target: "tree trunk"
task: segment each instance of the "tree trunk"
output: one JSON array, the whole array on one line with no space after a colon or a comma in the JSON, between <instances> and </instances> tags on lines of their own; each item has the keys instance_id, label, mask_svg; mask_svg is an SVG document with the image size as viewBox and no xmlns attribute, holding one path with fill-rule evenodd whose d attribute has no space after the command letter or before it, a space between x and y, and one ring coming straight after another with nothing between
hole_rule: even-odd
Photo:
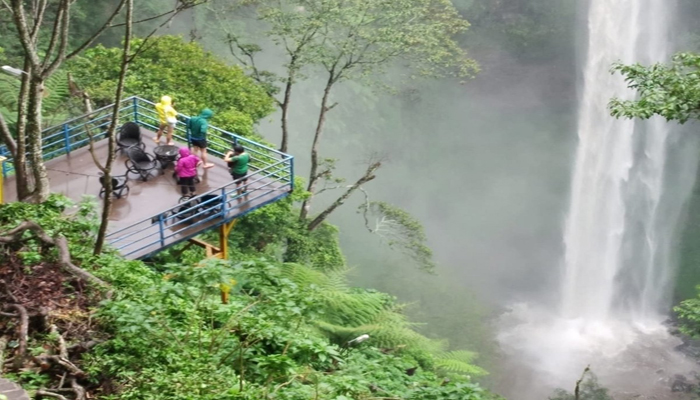
<instances>
[{"instance_id":1,"label":"tree trunk","mask_svg":"<svg viewBox=\"0 0 700 400\"><path fill-rule=\"evenodd\" d=\"M346 190L346 192L311 221L307 227L309 231L316 229L326 218L340 206L362 185L374 179L375 177L374 172L381 166L381 162L375 162L369 166L365 174Z\"/></svg>"},{"instance_id":2,"label":"tree trunk","mask_svg":"<svg viewBox=\"0 0 700 400\"><path fill-rule=\"evenodd\" d=\"M319 179L318 170L319 165L318 158L318 149L322 132L325 122L326 114L330 109L327 105L330 92L335 81L335 75L333 70L330 70L328 80L324 90L319 116L311 151L311 166L309 176L309 182L306 190L312 194L302 203L300 215L300 219L306 219L308 216L313 198L315 189Z\"/></svg>"},{"instance_id":3,"label":"tree trunk","mask_svg":"<svg viewBox=\"0 0 700 400\"><path fill-rule=\"evenodd\" d=\"M292 89L296 72L296 61L294 56L293 56L289 66L289 73L286 82L284 98L281 104L282 115L281 119L282 137L280 151L286 153L288 148L288 115Z\"/></svg>"},{"instance_id":4,"label":"tree trunk","mask_svg":"<svg viewBox=\"0 0 700 400\"><path fill-rule=\"evenodd\" d=\"M104 167L105 191L100 225L94 249L94 254L97 255L101 253L104 246L105 239L113 202L112 195L113 192L111 170L115 155L116 134L121 100L123 94L124 82L128 69L130 57L130 51L133 15L133 0L127 0L126 9L125 35L120 74L115 94L114 103L110 125L108 129L108 157Z\"/></svg>"},{"instance_id":5,"label":"tree trunk","mask_svg":"<svg viewBox=\"0 0 700 400\"><path fill-rule=\"evenodd\" d=\"M28 73L22 75L22 81L18 101L17 119L15 127L15 131L16 147L13 156L13 162L15 170L15 180L17 196L19 200L29 198L34 189L34 183L28 179L27 160L26 154L27 152L26 132L27 122L27 99L29 95L30 86L31 64L28 58L25 58L24 67L24 71Z\"/></svg>"},{"instance_id":6,"label":"tree trunk","mask_svg":"<svg viewBox=\"0 0 700 400\"><path fill-rule=\"evenodd\" d=\"M29 197L20 198L20 201L28 201L36 203L40 203L46 201L50 193L49 181L42 157L42 104L44 93L44 80L38 76L34 75L30 81L29 86L29 100L27 113L26 138L29 155L29 162L34 183L34 188L29 195Z\"/></svg>"}]
</instances>

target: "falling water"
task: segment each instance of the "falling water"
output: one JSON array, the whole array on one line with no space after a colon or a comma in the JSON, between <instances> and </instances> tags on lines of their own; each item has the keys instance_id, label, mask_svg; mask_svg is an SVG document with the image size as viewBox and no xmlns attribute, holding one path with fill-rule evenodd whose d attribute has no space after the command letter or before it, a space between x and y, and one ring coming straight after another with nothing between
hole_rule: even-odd
<instances>
[{"instance_id":1,"label":"falling water","mask_svg":"<svg viewBox=\"0 0 700 400\"><path fill-rule=\"evenodd\" d=\"M565 271L562 295L563 316L599 322L611 319L647 319L657 317L668 289L670 279L664 246L669 243L659 223L659 212L662 195L668 133L667 123L657 120L646 122L612 118L606 108L609 99L616 96L628 99L634 96L621 77L610 73L610 67L615 60L628 64L637 62L646 63L664 61L667 57L668 0L591 0L588 17L588 48L583 74L583 90L579 113L578 133L579 141L573 177L570 208L565 233Z\"/></svg>"},{"instance_id":2,"label":"falling water","mask_svg":"<svg viewBox=\"0 0 700 400\"><path fill-rule=\"evenodd\" d=\"M515 303L502 319L498 339L509 358L507 395L520 399L542 399L554 386L569 387L589 364L604 382L622 393L633 391L648 398L669 398L670 391L659 371L671 376L676 373L686 374L698 366L672 349L679 343L661 323L668 311L673 276L672 245L683 206L693 185L697 160L696 142L674 130L672 125L661 119L645 121L612 118L606 106L611 98L634 99L635 93L627 88L623 77L609 70L614 62L648 64L668 61L672 0L588 0L586 56L582 72L582 87L578 118L578 145L572 179L570 204L564 232L564 267L559 302L547 305Z\"/></svg>"}]
</instances>

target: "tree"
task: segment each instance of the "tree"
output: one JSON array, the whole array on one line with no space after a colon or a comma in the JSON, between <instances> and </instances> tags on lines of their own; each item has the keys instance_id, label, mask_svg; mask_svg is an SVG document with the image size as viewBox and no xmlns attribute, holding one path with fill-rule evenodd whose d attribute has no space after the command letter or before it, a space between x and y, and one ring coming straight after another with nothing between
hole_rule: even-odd
<instances>
[{"instance_id":1,"label":"tree","mask_svg":"<svg viewBox=\"0 0 700 400\"><path fill-rule=\"evenodd\" d=\"M470 25L460 17L449 0L354 0L350 1L332 0L254 0L259 18L268 25L267 34L275 45L282 46L286 57L285 72L281 79L285 87L283 100L276 100L282 109L283 142L281 147L285 148L287 141L287 110L290 103L292 86L301 75L302 68L316 68L321 70L324 82L310 156L311 160L307 189L311 194L301 205L300 220L307 220L315 195L320 181L330 178L333 166L320 157L320 144L328 113L338 104L331 99L332 90L337 84L349 80L358 80L383 73L391 66L402 66L410 77L421 76L442 77L447 76L470 77L479 69L453 39ZM251 69L253 76L262 81L270 82L269 74L263 75L254 62L253 55L261 48L250 45L242 45L239 39L228 35L233 53ZM371 164L359 182L371 180L378 166ZM336 208L321 213L321 220L315 219L308 226L312 230ZM361 186L352 185L349 193L345 193L339 198L341 202Z\"/></svg>"},{"instance_id":2,"label":"tree","mask_svg":"<svg viewBox=\"0 0 700 400\"><path fill-rule=\"evenodd\" d=\"M647 119L655 115L663 116L667 121L674 120L682 124L691 119L700 119L700 54L690 53L678 53L672 57L671 65L657 64L645 66L639 64L627 65L618 63L613 66L612 70L623 75L629 87L637 92L637 100L622 100L614 97L610 102L609 107L612 115L616 117L636 118Z\"/></svg>"},{"instance_id":3,"label":"tree","mask_svg":"<svg viewBox=\"0 0 700 400\"><path fill-rule=\"evenodd\" d=\"M177 110L185 114L198 114L204 106L215 111L214 124L219 127L256 140L262 139L254 136L253 124L273 111L272 101L263 88L245 74L239 67L228 65L212 54L206 51L197 43L187 43L177 36L161 36L130 62L129 75L125 82L124 90L127 95L136 95L148 99L158 99L164 94L171 94L177 102ZM118 69L105 67L120 63L121 53L119 49L96 46L71 62L68 66L77 83L91 95L97 105L110 104L119 79ZM133 39L133 48L141 48L144 39Z\"/></svg>"},{"instance_id":4,"label":"tree","mask_svg":"<svg viewBox=\"0 0 700 400\"><path fill-rule=\"evenodd\" d=\"M0 114L0 133L12 156L16 174L17 195L20 201L44 202L49 196L49 180L43 163L42 144L42 104L46 82L62 63L78 54L94 42L97 37L108 27L117 16L125 4L125 0L120 1L105 23L84 42L70 51L68 47L70 32L71 8L75 2L71 0L34 0L30 2L19 0L11 0L9 4L4 1L5 11L11 13L14 27L24 53L24 58L14 136L4 118Z\"/></svg>"},{"instance_id":5,"label":"tree","mask_svg":"<svg viewBox=\"0 0 700 400\"><path fill-rule=\"evenodd\" d=\"M107 229L112 208L112 197L113 189L111 172L116 153L116 133L122 98L125 80L131 57L131 39L133 23L133 0L126 0L126 11L124 41L122 52L118 82L114 97L114 102L110 124L107 131L108 145L108 156L103 166L96 156L93 147L93 141L90 139L90 151L94 161L103 174L105 189L101 221L96 240L94 250L94 255L99 255L102 251L106 237Z\"/></svg>"}]
</instances>

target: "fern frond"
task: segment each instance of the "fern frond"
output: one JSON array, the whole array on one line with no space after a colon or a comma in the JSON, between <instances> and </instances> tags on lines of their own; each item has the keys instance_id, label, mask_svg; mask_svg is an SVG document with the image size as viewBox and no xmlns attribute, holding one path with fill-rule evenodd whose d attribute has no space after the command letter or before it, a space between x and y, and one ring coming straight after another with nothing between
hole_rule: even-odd
<instances>
[{"instance_id":1,"label":"fern frond","mask_svg":"<svg viewBox=\"0 0 700 400\"><path fill-rule=\"evenodd\" d=\"M488 372L482 368L472 364L473 360L477 357L477 353L461 350L454 351L438 353L434 355L434 364L437 369L441 371L473 376L483 376L488 374Z\"/></svg>"},{"instance_id":2,"label":"fern frond","mask_svg":"<svg viewBox=\"0 0 700 400\"><path fill-rule=\"evenodd\" d=\"M299 286L309 288L314 287L324 309L324 317L325 321L335 325L353 326L365 324L373 320L385 308L385 298L383 294L363 291L354 292L348 288L344 271L326 273L298 264L287 263L282 266L282 274Z\"/></svg>"}]
</instances>

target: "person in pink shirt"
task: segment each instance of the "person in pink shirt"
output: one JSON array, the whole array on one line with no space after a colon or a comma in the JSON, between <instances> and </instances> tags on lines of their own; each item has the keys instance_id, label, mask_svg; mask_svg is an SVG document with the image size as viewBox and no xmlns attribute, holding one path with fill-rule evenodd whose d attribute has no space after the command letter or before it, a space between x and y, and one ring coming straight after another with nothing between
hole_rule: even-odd
<instances>
[{"instance_id":1,"label":"person in pink shirt","mask_svg":"<svg viewBox=\"0 0 700 400\"><path fill-rule=\"evenodd\" d=\"M197 167L203 163L201 161L197 156L193 155L187 147L182 147L179 151L180 156L175 167L175 173L177 174L178 180L181 190L183 196L194 196L195 194L195 187L194 182L197 175Z\"/></svg>"}]
</instances>

